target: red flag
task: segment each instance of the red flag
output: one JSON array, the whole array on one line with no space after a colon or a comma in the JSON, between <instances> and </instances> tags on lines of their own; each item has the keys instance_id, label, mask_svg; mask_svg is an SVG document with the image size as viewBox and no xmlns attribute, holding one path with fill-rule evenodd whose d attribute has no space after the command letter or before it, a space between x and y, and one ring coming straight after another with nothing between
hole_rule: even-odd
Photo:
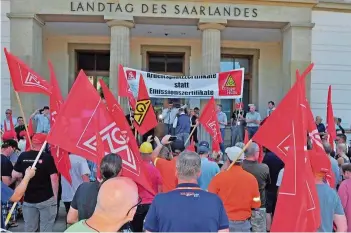
<instances>
[{"instance_id":1,"label":"red flag","mask_svg":"<svg viewBox=\"0 0 351 233\"><path fill-rule=\"evenodd\" d=\"M97 131L96 136L96 144L97 142L96 149L97 147L96 154L97 152L96 158L96 162L95 160L97 167L97 177L98 179L102 179L101 173L100 171L100 167L101 161L105 155L105 151L103 142L100 134Z\"/></svg>"},{"instance_id":2,"label":"red flag","mask_svg":"<svg viewBox=\"0 0 351 233\"><path fill-rule=\"evenodd\" d=\"M134 113L134 119L133 124L134 126L141 135L143 135L158 125L158 122L150 99L147 90L144 80L142 76L140 76L139 82L139 86L138 101L137 101Z\"/></svg>"},{"instance_id":3,"label":"red flag","mask_svg":"<svg viewBox=\"0 0 351 233\"><path fill-rule=\"evenodd\" d=\"M278 156L283 162L287 156L287 152L289 147L289 138L291 134L291 125L287 124L287 122L291 122L295 111L292 107L296 101L296 97L299 93L298 92L298 86L301 85L301 88L304 92L304 80L307 75L311 70L314 64L311 64L300 77L298 77L296 82L294 85L285 96L277 107L261 126L252 139L254 141L267 148ZM272 134L272 129L279 129L273 132ZM304 96L306 94L301 94ZM305 97L302 98L305 99Z\"/></svg>"},{"instance_id":4,"label":"red flag","mask_svg":"<svg viewBox=\"0 0 351 233\"><path fill-rule=\"evenodd\" d=\"M195 143L193 139L192 138L190 145L185 149L192 152L196 152L195 147Z\"/></svg>"},{"instance_id":5,"label":"red flag","mask_svg":"<svg viewBox=\"0 0 351 233\"><path fill-rule=\"evenodd\" d=\"M73 153L81 156L91 161L96 161L96 130L97 126L102 139L106 153L115 153L121 156L123 163L123 175L132 178L133 180L149 190L152 190L144 174L141 158L139 153L134 153L134 148L129 145L136 143L135 139L130 130L126 126L124 114L120 112L116 117L120 120L116 121L112 118L100 96L91 84L83 71L80 72L65 102L62 106L59 114L48 136L48 142ZM106 93L104 92L105 98L108 98ZM81 100L84 95L84 101Z\"/></svg>"},{"instance_id":6,"label":"red flag","mask_svg":"<svg viewBox=\"0 0 351 233\"><path fill-rule=\"evenodd\" d=\"M199 118L199 121L210 135L211 136L213 141L212 143L213 151L219 151L219 145L222 141L219 124L218 121L216 110L216 105L215 101L213 97L211 97L211 98L203 110L202 113Z\"/></svg>"},{"instance_id":7,"label":"red flag","mask_svg":"<svg viewBox=\"0 0 351 233\"><path fill-rule=\"evenodd\" d=\"M28 136L29 134L29 137L31 137L33 136L34 132L32 119L30 119L28 125L27 130L28 128L28 134L27 133L25 134L26 140L26 149L24 150L28 151L31 150L30 142L30 138L29 139Z\"/></svg>"},{"instance_id":8,"label":"red flag","mask_svg":"<svg viewBox=\"0 0 351 233\"><path fill-rule=\"evenodd\" d=\"M57 114L58 114L62 104L63 104L63 98L59 87L53 67L51 62L49 60L48 64L50 73L50 80L52 87L52 92L50 96L50 106L51 114L50 121L52 127L55 123L55 121ZM62 149L55 145L51 145L50 149L57 169L60 174L71 184L72 184L72 179L70 173L71 165L70 161L69 154L67 151Z\"/></svg>"},{"instance_id":9,"label":"red flag","mask_svg":"<svg viewBox=\"0 0 351 233\"><path fill-rule=\"evenodd\" d=\"M122 109L115 99L110 91L101 78L99 81L106 100L107 110L109 114L116 123L118 128L123 129L124 136L130 140L126 140L127 145L130 151L130 154L135 156L138 164L137 164L140 168L140 174L138 178L133 171L129 171L128 164L127 162L125 163L123 175L128 176L134 180L146 189L150 191L151 193L156 194L149 184L148 178L143 174L147 174L146 168L145 168L141 158L138 145L136 141L133 133L125 117ZM127 154L127 158L123 157L121 158L129 162L130 158Z\"/></svg>"},{"instance_id":10,"label":"red flag","mask_svg":"<svg viewBox=\"0 0 351 233\"><path fill-rule=\"evenodd\" d=\"M6 48L4 50L8 65L10 74L15 92L36 93L40 93L46 95L51 95L51 88L50 84L39 75L31 69L23 62L20 59L8 52Z\"/></svg>"},{"instance_id":11,"label":"red flag","mask_svg":"<svg viewBox=\"0 0 351 233\"><path fill-rule=\"evenodd\" d=\"M245 129L244 134L244 142L246 145L249 141L249 138L248 131L249 130Z\"/></svg>"},{"instance_id":12,"label":"red flag","mask_svg":"<svg viewBox=\"0 0 351 233\"><path fill-rule=\"evenodd\" d=\"M331 91L331 84L328 89L327 109L327 129L329 142L333 149L334 145L334 142L336 138L336 131L334 117L333 112Z\"/></svg>"},{"instance_id":13,"label":"red flag","mask_svg":"<svg viewBox=\"0 0 351 233\"><path fill-rule=\"evenodd\" d=\"M290 107L294 110L291 119L288 124L290 126L291 134L288 140L289 149L285 158L284 164L285 162L284 174L281 187L280 188L275 212L276 212L271 229L272 232L316 232L320 224L320 213L318 197L309 161L305 148L307 127L304 122L304 109L301 105L304 101L301 97L301 85L298 79L297 97Z\"/></svg>"},{"instance_id":14,"label":"red flag","mask_svg":"<svg viewBox=\"0 0 351 233\"><path fill-rule=\"evenodd\" d=\"M119 65L118 70L118 77L119 81L118 86L118 95L122 97L127 97L131 108L135 110L136 102L135 98L131 90L129 85L122 65Z\"/></svg>"}]
</instances>

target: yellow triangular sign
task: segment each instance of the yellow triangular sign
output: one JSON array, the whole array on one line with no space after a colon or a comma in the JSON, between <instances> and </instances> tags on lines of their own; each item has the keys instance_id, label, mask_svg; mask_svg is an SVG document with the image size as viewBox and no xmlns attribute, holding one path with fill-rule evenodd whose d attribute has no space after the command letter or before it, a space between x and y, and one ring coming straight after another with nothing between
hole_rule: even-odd
<instances>
[{"instance_id":1,"label":"yellow triangular sign","mask_svg":"<svg viewBox=\"0 0 351 233\"><path fill-rule=\"evenodd\" d=\"M136 123L140 126L142 124L148 110L151 104L151 100L139 100L141 101L137 101L134 113L134 119Z\"/></svg>"},{"instance_id":2,"label":"yellow triangular sign","mask_svg":"<svg viewBox=\"0 0 351 233\"><path fill-rule=\"evenodd\" d=\"M228 75L227 79L224 86L227 87L232 87L230 88L235 87L236 87L236 84L234 78L233 79L232 75Z\"/></svg>"}]
</instances>

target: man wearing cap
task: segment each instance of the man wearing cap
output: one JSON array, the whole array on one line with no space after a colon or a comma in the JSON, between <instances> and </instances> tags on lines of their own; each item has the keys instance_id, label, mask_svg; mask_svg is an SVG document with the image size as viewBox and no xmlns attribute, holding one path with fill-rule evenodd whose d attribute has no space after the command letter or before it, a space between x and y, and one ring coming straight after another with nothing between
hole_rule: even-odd
<instances>
[{"instance_id":1,"label":"man wearing cap","mask_svg":"<svg viewBox=\"0 0 351 233\"><path fill-rule=\"evenodd\" d=\"M24 231L29 232L33 232L37 231L40 223L40 232L52 232L55 219L57 212L57 198L59 182L58 181L58 176L54 161L52 156L44 152L43 152L40 157L36 166L36 176L31 180L25 193L23 207L23 216L25 224ZM14 167L12 174L14 178L19 179L23 177L27 168L33 164L42 146L46 139L46 134L34 134L32 138L32 150L21 153Z\"/></svg>"},{"instance_id":2,"label":"man wearing cap","mask_svg":"<svg viewBox=\"0 0 351 233\"><path fill-rule=\"evenodd\" d=\"M31 116L31 117L36 123L37 124L36 133L45 133L47 134L50 130L50 113L48 105L43 107L45 108L36 110ZM39 112L42 111L42 113Z\"/></svg>"},{"instance_id":3,"label":"man wearing cap","mask_svg":"<svg viewBox=\"0 0 351 233\"><path fill-rule=\"evenodd\" d=\"M153 151L152 144L149 142L151 137L149 137L147 142L141 143L139 150L141 154L143 161L144 168L146 168L147 173L146 175L153 189L155 194L163 191L162 190L162 185L161 174L153 164L152 161L152 155L151 157ZM132 227L134 232L143 232L143 225L145 217L153 200L154 200L155 195L151 193L141 186L138 187L139 196L142 200L141 204L137 208L136 213L132 222Z\"/></svg>"},{"instance_id":4,"label":"man wearing cap","mask_svg":"<svg viewBox=\"0 0 351 233\"><path fill-rule=\"evenodd\" d=\"M245 120L247 124L247 128L249 135L249 139L251 139L257 131L261 121L261 115L256 110L256 108L254 104L250 104L249 107L249 111L246 115L246 116Z\"/></svg>"},{"instance_id":5,"label":"man wearing cap","mask_svg":"<svg viewBox=\"0 0 351 233\"><path fill-rule=\"evenodd\" d=\"M208 188L209 192L217 194L222 200L229 219L229 228L230 232L250 232L251 228L250 217L251 219L252 209L259 208L261 204L258 183L254 176L246 171L241 167L244 156L242 155L236 160L241 151L242 149L236 146L227 148L225 152L228 159L226 161L226 166L229 166L235 159L236 161L232 167L227 170L220 173L216 176L213 179L210 183Z\"/></svg>"},{"instance_id":6,"label":"man wearing cap","mask_svg":"<svg viewBox=\"0 0 351 233\"><path fill-rule=\"evenodd\" d=\"M10 156L18 150L19 150L18 145L16 141L12 139L7 140L2 143L1 147L1 181L8 186L15 188L10 184L14 184L14 179L12 178L12 174L13 166L10 160Z\"/></svg>"},{"instance_id":7,"label":"man wearing cap","mask_svg":"<svg viewBox=\"0 0 351 233\"><path fill-rule=\"evenodd\" d=\"M162 188L162 192L167 192L172 190L176 188L177 183L176 170L176 161L180 153L185 150L184 143L183 141L177 139L174 142L170 142L169 139L172 135L167 135L163 137L161 141L156 137L154 139L157 146L156 147L153 151L152 154L152 159L155 166L159 171L160 172L163 184ZM164 145L170 144L171 143L171 147L173 158L172 160L168 160L161 158L158 156L160 152Z\"/></svg>"},{"instance_id":8,"label":"man wearing cap","mask_svg":"<svg viewBox=\"0 0 351 233\"><path fill-rule=\"evenodd\" d=\"M321 224L317 232L333 232L333 222L336 227L335 232L347 232L347 222L344 211L342 206L341 201L336 191L323 181L326 180L326 175L325 171L317 170L312 163L312 168L315 178L316 187L320 205Z\"/></svg>"},{"instance_id":9,"label":"man wearing cap","mask_svg":"<svg viewBox=\"0 0 351 233\"><path fill-rule=\"evenodd\" d=\"M162 112L162 118L165 125L165 135L174 135L173 124L176 117L178 113L178 109L173 106L173 102L169 101L168 108L164 108Z\"/></svg>"},{"instance_id":10,"label":"man wearing cap","mask_svg":"<svg viewBox=\"0 0 351 233\"><path fill-rule=\"evenodd\" d=\"M208 186L213 177L220 171L219 167L216 162L211 161L210 162L208 158L209 156L209 143L205 141L203 141L199 143L198 150L198 154L200 155L201 159L201 174L199 178L198 179L198 183L201 189L206 190L208 189Z\"/></svg>"}]
</instances>

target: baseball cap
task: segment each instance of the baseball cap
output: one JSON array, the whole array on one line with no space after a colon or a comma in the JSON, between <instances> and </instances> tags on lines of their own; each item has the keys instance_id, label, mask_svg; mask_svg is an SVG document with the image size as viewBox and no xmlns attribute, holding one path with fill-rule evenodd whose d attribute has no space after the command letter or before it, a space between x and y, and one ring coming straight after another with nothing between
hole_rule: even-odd
<instances>
[{"instance_id":1,"label":"baseball cap","mask_svg":"<svg viewBox=\"0 0 351 233\"><path fill-rule=\"evenodd\" d=\"M33 135L32 138L32 143L35 144L42 144L46 141L47 135L48 134L41 133L37 133Z\"/></svg>"},{"instance_id":2,"label":"baseball cap","mask_svg":"<svg viewBox=\"0 0 351 233\"><path fill-rule=\"evenodd\" d=\"M16 136L15 132L11 131L7 131L5 132L4 132L2 137L3 141L9 140L11 139L15 139L16 137Z\"/></svg>"},{"instance_id":3,"label":"baseball cap","mask_svg":"<svg viewBox=\"0 0 351 233\"><path fill-rule=\"evenodd\" d=\"M234 147L230 147L226 148L225 152L231 161L235 161L234 160L242 150L240 147L232 146ZM239 156L238 160L243 160L244 158L244 153L242 153L240 157Z\"/></svg>"},{"instance_id":4,"label":"baseball cap","mask_svg":"<svg viewBox=\"0 0 351 233\"><path fill-rule=\"evenodd\" d=\"M175 141L171 143L171 148L173 152L177 151L177 150L182 152L183 151L185 150L184 142L181 140L180 139L176 139Z\"/></svg>"},{"instance_id":5,"label":"baseball cap","mask_svg":"<svg viewBox=\"0 0 351 233\"><path fill-rule=\"evenodd\" d=\"M152 146L150 142L143 142L140 146L139 150L141 154L142 153L146 153L144 154L152 153L153 151L153 150Z\"/></svg>"},{"instance_id":6,"label":"baseball cap","mask_svg":"<svg viewBox=\"0 0 351 233\"><path fill-rule=\"evenodd\" d=\"M206 141L201 141L199 144L199 146L203 146L208 148L209 150L210 147L208 142Z\"/></svg>"},{"instance_id":7,"label":"baseball cap","mask_svg":"<svg viewBox=\"0 0 351 233\"><path fill-rule=\"evenodd\" d=\"M17 141L13 140L14 139L10 139L5 141L4 141L2 145L2 148L12 147L16 149L15 150L21 151L20 150L18 147L18 145Z\"/></svg>"},{"instance_id":8,"label":"baseball cap","mask_svg":"<svg viewBox=\"0 0 351 233\"><path fill-rule=\"evenodd\" d=\"M205 154L209 152L209 143L205 141L201 141L199 144L198 149L198 153L201 154Z\"/></svg>"}]
</instances>

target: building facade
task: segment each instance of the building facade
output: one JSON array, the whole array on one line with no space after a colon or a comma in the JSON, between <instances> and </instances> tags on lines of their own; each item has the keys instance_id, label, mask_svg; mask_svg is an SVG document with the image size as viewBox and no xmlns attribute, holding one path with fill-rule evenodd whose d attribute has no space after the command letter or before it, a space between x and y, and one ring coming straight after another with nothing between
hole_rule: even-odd
<instances>
[{"instance_id":1,"label":"building facade","mask_svg":"<svg viewBox=\"0 0 351 233\"><path fill-rule=\"evenodd\" d=\"M267 102L272 100L278 103L294 82L296 69L304 70L312 61L316 64L311 77L306 78L307 95L310 100L314 113L325 118L327 89L329 84L333 84L333 101L335 115L344 119L343 124L348 129L351 123L350 93L351 73L351 4L346 1L300 0L259 0L253 1L217 0L190 1L180 0L165 1L155 0L98 0L13 0L0 2L9 6L2 9L2 47L7 47L14 54L22 59L45 78L49 77L47 61L53 62L63 96L67 95L80 69L84 69L94 85L98 88L97 79L101 77L108 83L111 90L117 96L118 75L117 68L119 64L133 68L152 72L179 75L190 75L209 74L241 67L245 67L244 104L255 103L263 117L266 113ZM19 113L17 101L10 87L8 70L2 53L2 85L1 104L3 108L11 106L15 113ZM36 109L48 103L47 97L39 95L21 94L21 99L27 116ZM207 101L196 99L176 99L179 104L187 103L192 107L203 107ZM223 109L230 119L234 106L234 100L218 100L223 104ZM165 99L154 99L154 105L162 107L169 100ZM3 9L9 11L6 18ZM121 101L126 107L126 100Z\"/></svg>"}]
</instances>

